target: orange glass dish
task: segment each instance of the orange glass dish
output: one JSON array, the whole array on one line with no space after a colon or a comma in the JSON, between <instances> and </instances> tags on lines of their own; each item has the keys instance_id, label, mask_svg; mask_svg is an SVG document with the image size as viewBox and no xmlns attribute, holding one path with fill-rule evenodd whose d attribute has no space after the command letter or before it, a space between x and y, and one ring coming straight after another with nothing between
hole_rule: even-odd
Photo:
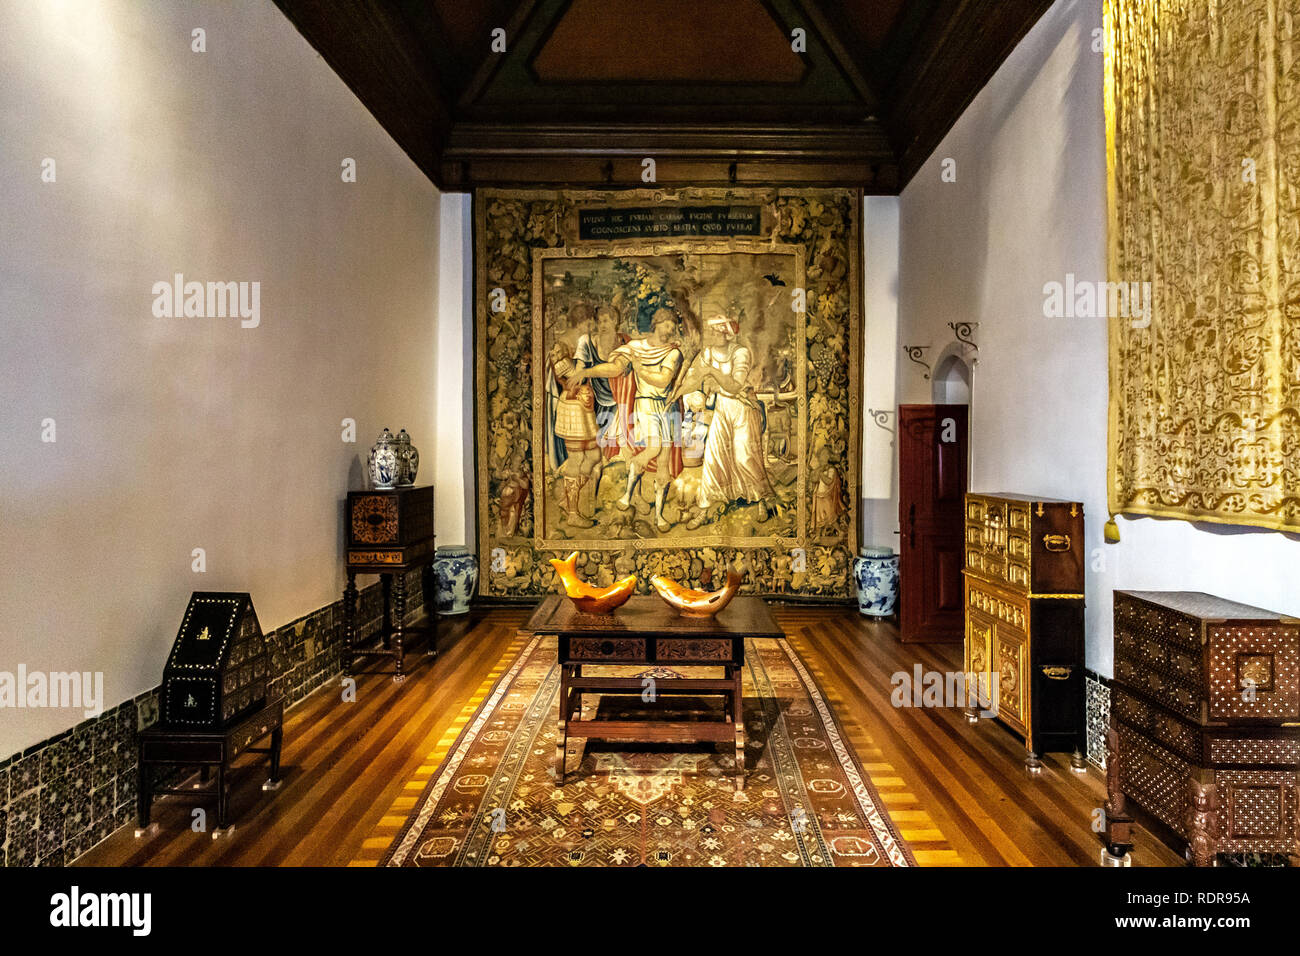
<instances>
[{"instance_id":1,"label":"orange glass dish","mask_svg":"<svg viewBox=\"0 0 1300 956\"><path fill-rule=\"evenodd\" d=\"M574 551L565 559L549 559L565 592L581 612L589 614L609 614L626 602L635 591L637 580L636 575L628 575L606 588L594 587L579 579L576 570L578 552Z\"/></svg>"},{"instance_id":2,"label":"orange glass dish","mask_svg":"<svg viewBox=\"0 0 1300 956\"><path fill-rule=\"evenodd\" d=\"M688 588L662 575L651 577L651 583L661 598L683 616L705 618L714 616L727 606L737 593L744 578L744 573L729 567L724 587L716 591L704 591Z\"/></svg>"}]
</instances>

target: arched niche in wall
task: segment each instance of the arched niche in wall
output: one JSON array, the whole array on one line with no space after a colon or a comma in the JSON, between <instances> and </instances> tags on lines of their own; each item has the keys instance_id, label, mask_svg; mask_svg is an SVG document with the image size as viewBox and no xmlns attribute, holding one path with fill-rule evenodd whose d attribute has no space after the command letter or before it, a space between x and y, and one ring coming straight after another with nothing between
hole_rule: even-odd
<instances>
[{"instance_id":1,"label":"arched niche in wall","mask_svg":"<svg viewBox=\"0 0 1300 956\"><path fill-rule=\"evenodd\" d=\"M931 379L933 403L967 405L971 404L972 386L972 366L965 353L968 348L960 343L951 343L937 359Z\"/></svg>"}]
</instances>

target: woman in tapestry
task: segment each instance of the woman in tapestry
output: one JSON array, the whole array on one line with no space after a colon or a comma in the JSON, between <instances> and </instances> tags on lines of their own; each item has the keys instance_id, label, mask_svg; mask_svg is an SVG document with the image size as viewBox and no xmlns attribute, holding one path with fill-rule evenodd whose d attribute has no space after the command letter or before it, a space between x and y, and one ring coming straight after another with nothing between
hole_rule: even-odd
<instances>
[{"instance_id":1,"label":"woman in tapestry","mask_svg":"<svg viewBox=\"0 0 1300 956\"><path fill-rule=\"evenodd\" d=\"M754 361L749 348L738 343L739 321L720 314L706 322L704 347L683 380L683 388L692 388L699 382L714 394L713 414L709 424L695 515L686 526L693 530L731 503L739 501L760 503L755 521L764 522L775 512L777 498L766 471L763 444L763 414L749 380Z\"/></svg>"}]
</instances>

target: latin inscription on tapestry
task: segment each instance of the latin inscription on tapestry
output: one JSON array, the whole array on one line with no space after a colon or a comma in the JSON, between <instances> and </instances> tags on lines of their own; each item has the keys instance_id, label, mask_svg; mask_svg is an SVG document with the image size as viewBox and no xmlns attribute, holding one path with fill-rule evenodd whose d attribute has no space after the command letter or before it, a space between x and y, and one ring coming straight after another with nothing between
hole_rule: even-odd
<instances>
[{"instance_id":1,"label":"latin inscription on tapestry","mask_svg":"<svg viewBox=\"0 0 1300 956\"><path fill-rule=\"evenodd\" d=\"M728 562L744 559L750 593L850 596L848 569L856 548L860 329L858 294L859 197L851 190L734 189L662 191L482 191L476 206L476 262L478 313L478 503L482 594L532 596L554 587L548 558L581 551L583 578L602 587L627 573L637 573L645 590L654 573L709 589Z\"/></svg>"},{"instance_id":2,"label":"latin inscription on tapestry","mask_svg":"<svg viewBox=\"0 0 1300 956\"><path fill-rule=\"evenodd\" d=\"M660 238L682 236L756 236L761 234L761 210L755 206L703 206L653 207L634 208L610 207L578 210L578 230L580 240L604 240L638 238Z\"/></svg>"}]
</instances>

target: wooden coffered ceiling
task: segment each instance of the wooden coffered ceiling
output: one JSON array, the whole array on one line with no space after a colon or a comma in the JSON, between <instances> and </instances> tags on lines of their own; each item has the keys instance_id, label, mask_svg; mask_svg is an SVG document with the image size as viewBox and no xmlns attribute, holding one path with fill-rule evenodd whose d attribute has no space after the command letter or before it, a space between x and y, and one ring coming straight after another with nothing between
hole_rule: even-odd
<instances>
[{"instance_id":1,"label":"wooden coffered ceiling","mask_svg":"<svg viewBox=\"0 0 1300 956\"><path fill-rule=\"evenodd\" d=\"M275 0L277 5L433 182L448 191L489 184L641 185L644 158L654 158L658 184L804 183L856 185L871 193L892 194L901 189L1052 0L393 0ZM504 30L505 52L493 52L494 31ZM792 49L794 31L803 30L805 50Z\"/></svg>"}]
</instances>

